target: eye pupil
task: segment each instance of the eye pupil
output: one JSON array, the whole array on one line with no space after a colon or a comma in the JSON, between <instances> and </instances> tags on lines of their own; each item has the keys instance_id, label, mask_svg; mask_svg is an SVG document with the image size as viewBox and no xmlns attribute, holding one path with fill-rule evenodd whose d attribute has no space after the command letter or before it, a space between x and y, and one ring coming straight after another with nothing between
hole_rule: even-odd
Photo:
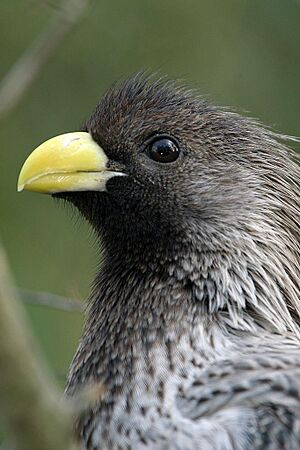
<instances>
[{"instance_id":1,"label":"eye pupil","mask_svg":"<svg viewBox=\"0 0 300 450\"><path fill-rule=\"evenodd\" d=\"M149 154L150 158L158 162L165 163L171 162L175 161L178 157L180 152L178 147L176 143L172 140L168 138L158 138L150 143L149 148Z\"/></svg>"}]
</instances>

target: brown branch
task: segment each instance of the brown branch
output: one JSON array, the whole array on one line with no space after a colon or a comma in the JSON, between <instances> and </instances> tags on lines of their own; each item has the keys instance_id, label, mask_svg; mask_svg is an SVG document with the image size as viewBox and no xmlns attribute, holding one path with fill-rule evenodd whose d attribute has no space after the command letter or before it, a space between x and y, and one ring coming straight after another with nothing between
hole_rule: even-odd
<instances>
[{"instance_id":1,"label":"brown branch","mask_svg":"<svg viewBox=\"0 0 300 450\"><path fill-rule=\"evenodd\" d=\"M20 101L25 93L39 74L44 66L76 22L78 21L88 3L88 0L65 0L59 9L55 13L47 28L43 30L33 43L15 63L2 80L0 84L0 118L9 113Z\"/></svg>"},{"instance_id":2,"label":"brown branch","mask_svg":"<svg viewBox=\"0 0 300 450\"><path fill-rule=\"evenodd\" d=\"M36 345L29 331L18 296L13 283L4 251L0 244L0 413L13 436L17 448L21 450L76 450L72 437L71 416L70 410L62 400L59 392L53 380L49 375L39 357Z\"/></svg>"}]
</instances>

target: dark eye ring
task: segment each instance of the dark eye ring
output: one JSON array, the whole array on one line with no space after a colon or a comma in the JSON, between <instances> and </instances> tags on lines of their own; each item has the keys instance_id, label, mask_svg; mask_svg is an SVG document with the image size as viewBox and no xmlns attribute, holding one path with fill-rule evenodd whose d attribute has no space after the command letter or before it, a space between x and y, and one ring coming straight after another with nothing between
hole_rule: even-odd
<instances>
[{"instance_id":1,"label":"dark eye ring","mask_svg":"<svg viewBox=\"0 0 300 450\"><path fill-rule=\"evenodd\" d=\"M147 149L148 156L153 160L157 162L163 163L167 163L174 162L178 157L180 153L180 150L178 145L175 141L168 137L156 137L148 144Z\"/></svg>"}]
</instances>

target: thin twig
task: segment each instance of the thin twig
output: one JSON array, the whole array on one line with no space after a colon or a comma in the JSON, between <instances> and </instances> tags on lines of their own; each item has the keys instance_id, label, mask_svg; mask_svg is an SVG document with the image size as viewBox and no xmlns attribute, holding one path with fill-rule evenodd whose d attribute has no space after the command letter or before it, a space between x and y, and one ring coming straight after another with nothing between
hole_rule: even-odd
<instances>
[{"instance_id":1,"label":"thin twig","mask_svg":"<svg viewBox=\"0 0 300 450\"><path fill-rule=\"evenodd\" d=\"M89 0L65 0L59 9L55 11L54 15L47 28L43 30L33 43L20 57L11 68L2 80L0 84L0 118L9 113L20 101L39 74L44 66L53 54L73 26L77 23L86 7Z\"/></svg>"},{"instance_id":2,"label":"thin twig","mask_svg":"<svg viewBox=\"0 0 300 450\"><path fill-rule=\"evenodd\" d=\"M13 436L16 443L16 447L25 450L73 450L77 448L73 442L70 409L62 399L57 387L39 357L39 353L23 314L22 306L14 286L4 250L0 245L0 382L0 413L8 429Z\"/></svg>"},{"instance_id":3,"label":"thin twig","mask_svg":"<svg viewBox=\"0 0 300 450\"><path fill-rule=\"evenodd\" d=\"M70 312L83 312L83 305L77 300L72 299L57 295L45 292L37 292L21 288L18 288L18 292L20 296L23 303L35 305L40 306L45 306L63 311Z\"/></svg>"}]
</instances>

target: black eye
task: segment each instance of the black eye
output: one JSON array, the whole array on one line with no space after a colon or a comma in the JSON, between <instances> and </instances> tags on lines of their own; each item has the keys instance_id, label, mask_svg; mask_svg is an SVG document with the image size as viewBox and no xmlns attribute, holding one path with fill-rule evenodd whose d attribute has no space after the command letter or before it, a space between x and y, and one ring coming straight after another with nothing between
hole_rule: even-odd
<instances>
[{"instance_id":1,"label":"black eye","mask_svg":"<svg viewBox=\"0 0 300 450\"><path fill-rule=\"evenodd\" d=\"M169 163L174 161L178 158L180 151L177 144L169 138L157 138L151 142L148 147L148 153L151 159L158 162L163 163Z\"/></svg>"}]
</instances>

